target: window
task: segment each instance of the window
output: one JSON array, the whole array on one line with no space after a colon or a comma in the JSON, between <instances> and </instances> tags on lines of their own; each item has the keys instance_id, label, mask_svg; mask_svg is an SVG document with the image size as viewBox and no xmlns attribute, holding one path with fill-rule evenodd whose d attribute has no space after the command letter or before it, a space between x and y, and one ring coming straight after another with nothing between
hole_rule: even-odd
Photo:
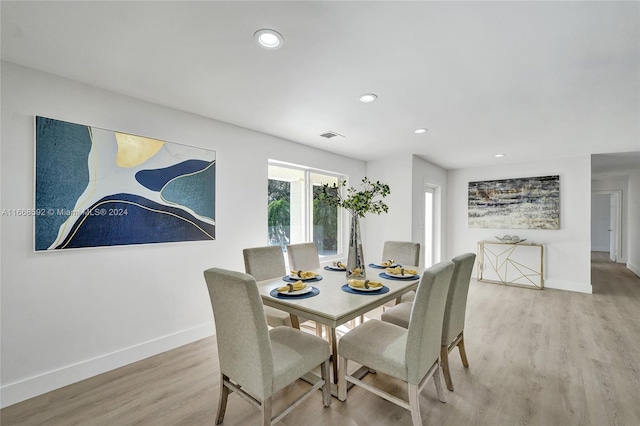
<instances>
[{"instance_id":1,"label":"window","mask_svg":"<svg viewBox=\"0 0 640 426\"><path fill-rule=\"evenodd\" d=\"M284 251L286 245L307 242L315 242L320 256L333 256L341 254L341 243L338 237L341 228L339 210L337 206L330 206L316 198L319 188L325 183L330 184L339 183L341 176L299 166L270 162L268 172L268 245L280 245Z\"/></svg>"}]
</instances>

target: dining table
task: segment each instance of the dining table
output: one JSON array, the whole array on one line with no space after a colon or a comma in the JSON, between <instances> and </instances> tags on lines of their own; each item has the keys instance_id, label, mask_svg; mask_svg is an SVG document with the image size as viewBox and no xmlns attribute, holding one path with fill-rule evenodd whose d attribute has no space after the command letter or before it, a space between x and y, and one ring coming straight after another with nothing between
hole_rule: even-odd
<instances>
[{"instance_id":1,"label":"dining table","mask_svg":"<svg viewBox=\"0 0 640 426\"><path fill-rule=\"evenodd\" d=\"M405 293L416 289L421 278L421 270L415 266L406 266L406 268L415 270L417 274L395 277L387 273L384 267L376 264L369 264L365 269L366 279L381 283L382 287L378 290L350 288L348 284L345 270L334 266L328 266L310 271L316 274L315 278L304 281L309 289L297 295L289 295L278 292L279 288L296 281L296 277L288 275L257 282L263 304L288 312L292 316L293 324L297 326L297 317L314 321L329 327L328 339L332 353L333 379L333 389L338 380L338 341L336 333L337 328L393 300L398 299ZM366 374L364 366L362 375Z\"/></svg>"}]
</instances>

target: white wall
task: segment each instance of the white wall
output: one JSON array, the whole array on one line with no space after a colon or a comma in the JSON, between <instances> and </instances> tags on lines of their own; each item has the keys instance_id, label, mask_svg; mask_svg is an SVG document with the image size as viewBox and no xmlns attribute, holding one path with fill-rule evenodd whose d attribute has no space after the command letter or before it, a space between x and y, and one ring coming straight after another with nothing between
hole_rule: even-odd
<instances>
[{"instance_id":1,"label":"white wall","mask_svg":"<svg viewBox=\"0 0 640 426\"><path fill-rule=\"evenodd\" d=\"M495 235L516 234L532 242L545 244L545 287L591 293L590 274L590 219L591 181L590 157L586 156L506 165L499 167L489 167L448 171L448 191L447 258L465 252L477 252L477 242L482 240L495 241ZM514 230L469 228L467 223L468 183L474 181L540 176L560 175L560 230Z\"/></svg>"},{"instance_id":2,"label":"white wall","mask_svg":"<svg viewBox=\"0 0 640 426\"><path fill-rule=\"evenodd\" d=\"M381 261L383 244L387 240L412 241L412 190L411 183L412 157L409 153L399 156L377 161L367 162L366 173L369 179L388 184L391 190L390 195L382 200L389 206L389 211L380 215L368 214L365 220L363 235L363 244L365 248L365 261L368 263ZM359 182L352 181L351 184L359 188Z\"/></svg>"},{"instance_id":3,"label":"white wall","mask_svg":"<svg viewBox=\"0 0 640 426\"><path fill-rule=\"evenodd\" d=\"M627 267L640 277L640 165L638 165L638 169L631 173L628 177L629 192L627 197L628 201L628 235L629 239Z\"/></svg>"},{"instance_id":4,"label":"white wall","mask_svg":"<svg viewBox=\"0 0 640 426\"><path fill-rule=\"evenodd\" d=\"M610 202L611 196L606 194L593 194L591 202L591 250L609 252L610 250L610 237L609 233L610 221Z\"/></svg>"},{"instance_id":5,"label":"white wall","mask_svg":"<svg viewBox=\"0 0 640 426\"><path fill-rule=\"evenodd\" d=\"M1 217L1 236L1 405L5 406L201 338L213 333L213 318L202 273L205 269L216 265L243 271L241 248L266 244L267 201L267 159L272 158L350 175L357 182L364 176L365 166L363 162L331 154L256 132L145 102L51 75L3 62L1 66L2 106L1 209L32 208L34 196L34 116L37 115L211 149L217 152L216 219L216 241L148 245L33 253L33 220L25 217Z\"/></svg>"},{"instance_id":6,"label":"white wall","mask_svg":"<svg viewBox=\"0 0 640 426\"><path fill-rule=\"evenodd\" d=\"M378 161L367 162L366 172L368 177L373 180L377 180L390 185L391 194L383 200L389 207L389 213L378 216L369 214L365 220L366 226L363 238L366 249L365 258L367 262L380 261L384 242L388 240L405 241L412 241L424 244L424 205L425 201L424 188L427 183L439 187L442 200L439 214L446 225L446 171L416 156L409 154L399 156ZM436 252L444 254L445 238L437 240ZM424 252L421 252L421 266L423 262Z\"/></svg>"},{"instance_id":7,"label":"white wall","mask_svg":"<svg viewBox=\"0 0 640 426\"><path fill-rule=\"evenodd\" d=\"M421 254L421 266L424 265L424 242L425 191L425 185L435 186L437 189L436 199L439 195L439 200L440 204L436 206L436 211L434 219L436 227L446 231L447 225L447 216L446 212L447 200L447 171L428 162L414 155L413 160L413 168L412 172L413 180L412 184L413 188L412 225L412 241L420 242L423 248ZM446 247L446 240L445 235L438 235L438 231L434 236L434 264L445 259Z\"/></svg>"}]
</instances>

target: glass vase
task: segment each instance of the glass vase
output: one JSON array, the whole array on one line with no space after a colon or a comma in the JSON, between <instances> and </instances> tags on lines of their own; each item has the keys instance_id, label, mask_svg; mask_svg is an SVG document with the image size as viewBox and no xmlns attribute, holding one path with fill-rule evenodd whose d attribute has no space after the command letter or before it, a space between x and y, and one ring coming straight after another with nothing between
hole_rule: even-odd
<instances>
[{"instance_id":1,"label":"glass vase","mask_svg":"<svg viewBox=\"0 0 640 426\"><path fill-rule=\"evenodd\" d=\"M365 261L361 238L361 234L358 215L351 213L351 225L349 237L349 242L346 275L347 279L362 279L366 278Z\"/></svg>"}]
</instances>

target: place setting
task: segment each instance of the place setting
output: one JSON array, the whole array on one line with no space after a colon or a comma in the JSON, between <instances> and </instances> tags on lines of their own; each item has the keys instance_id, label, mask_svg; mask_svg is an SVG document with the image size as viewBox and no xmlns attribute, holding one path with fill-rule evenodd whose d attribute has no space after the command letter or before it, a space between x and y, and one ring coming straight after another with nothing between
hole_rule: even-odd
<instances>
[{"instance_id":1,"label":"place setting","mask_svg":"<svg viewBox=\"0 0 640 426\"><path fill-rule=\"evenodd\" d=\"M385 286L380 282L371 281L366 279L350 279L340 288L345 292L353 294L366 295L376 295L383 294L389 292L389 288Z\"/></svg>"},{"instance_id":2,"label":"place setting","mask_svg":"<svg viewBox=\"0 0 640 426\"><path fill-rule=\"evenodd\" d=\"M416 270L407 268L403 268L402 266L398 266L394 267L389 267L385 269L386 270L378 275L382 278L400 280L415 280L420 278Z\"/></svg>"},{"instance_id":3,"label":"place setting","mask_svg":"<svg viewBox=\"0 0 640 426\"><path fill-rule=\"evenodd\" d=\"M369 264L370 267L378 269L383 269L395 267L400 266L402 266L397 263L396 263L394 259L388 259L388 260L378 263L373 263Z\"/></svg>"},{"instance_id":4,"label":"place setting","mask_svg":"<svg viewBox=\"0 0 640 426\"><path fill-rule=\"evenodd\" d=\"M340 261L336 261L329 265L325 266L324 269L328 271L338 271L345 272L346 270L346 264Z\"/></svg>"},{"instance_id":5,"label":"place setting","mask_svg":"<svg viewBox=\"0 0 640 426\"><path fill-rule=\"evenodd\" d=\"M301 280L295 282L291 282L284 286L279 287L272 290L269 294L273 297L283 299L291 299L289 298L302 299L307 298L315 296L319 293L319 289L315 287L308 285Z\"/></svg>"},{"instance_id":6,"label":"place setting","mask_svg":"<svg viewBox=\"0 0 640 426\"><path fill-rule=\"evenodd\" d=\"M290 271L290 274L283 277L282 280L289 283L294 283L298 281L309 282L315 282L319 281L323 279L322 275L316 273L312 271L304 271L301 270L297 271Z\"/></svg>"}]
</instances>

